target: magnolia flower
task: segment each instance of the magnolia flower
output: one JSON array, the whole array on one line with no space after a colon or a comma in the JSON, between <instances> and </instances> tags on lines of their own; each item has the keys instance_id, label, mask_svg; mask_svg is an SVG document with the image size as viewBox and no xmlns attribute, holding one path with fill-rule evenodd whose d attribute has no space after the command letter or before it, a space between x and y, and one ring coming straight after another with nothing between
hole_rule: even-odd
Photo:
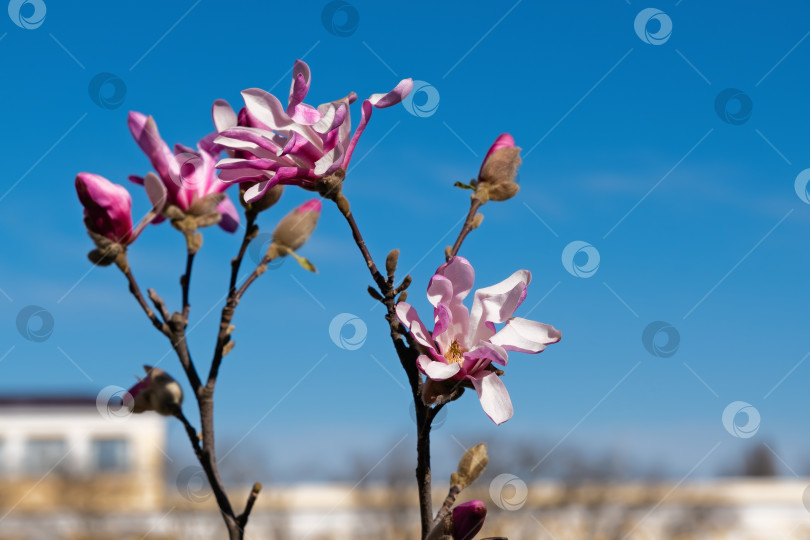
<instances>
[{"instance_id":1,"label":"magnolia flower","mask_svg":"<svg viewBox=\"0 0 810 540\"><path fill-rule=\"evenodd\" d=\"M389 93L372 95L362 103L360 124L351 136L350 105L358 98L354 92L343 98L314 107L303 102L310 87L311 77L309 66L300 59L294 63L292 84L286 109L276 97L265 91L254 88L242 91L246 106L245 118L242 123L227 103L219 99L214 105L214 122L221 135L213 141L233 152L248 152L248 156L235 156L221 160L216 166L222 170L220 177L223 181L258 182L245 191L245 200L250 202L259 198L269 188L278 184L290 184L313 189L317 181L347 168L356 145L370 118L374 108L386 108L397 104L412 91L413 83L412 79L404 79Z\"/></svg>"},{"instance_id":2,"label":"magnolia flower","mask_svg":"<svg viewBox=\"0 0 810 540\"><path fill-rule=\"evenodd\" d=\"M465 258L455 257L440 267L430 281L427 296L434 309L434 329L431 335L411 305L403 301L396 305L397 317L426 352L418 357L418 368L432 381L456 380L460 383L470 382L475 389L485 412L498 425L512 417L513 409L509 395L491 362L504 366L508 363L508 351L539 353L549 344L559 342L562 334L551 325L511 316L525 298L532 274L526 270L519 270L501 283L475 291L470 311L462 302L472 289L475 271ZM494 325L501 323L506 323L499 331Z\"/></svg>"},{"instance_id":3,"label":"magnolia flower","mask_svg":"<svg viewBox=\"0 0 810 540\"><path fill-rule=\"evenodd\" d=\"M457 505L452 510L453 520L453 540L472 540L483 526L487 511L485 503L479 500L474 500Z\"/></svg>"},{"instance_id":4,"label":"magnolia flower","mask_svg":"<svg viewBox=\"0 0 810 540\"><path fill-rule=\"evenodd\" d=\"M231 185L221 181L216 175L215 164L223 148L213 143L213 133L199 141L197 151L180 144L175 145L173 153L160 136L154 119L132 110L128 117L128 125L133 137L152 164L157 174L167 189L167 205L175 206L185 213L193 213L196 208L206 205L191 206L196 202L210 195L221 193ZM234 232L238 227L239 215L231 200L227 196L215 206L222 218L219 224L225 231ZM130 180L138 184L143 184L143 178L136 176L130 176Z\"/></svg>"}]
</instances>

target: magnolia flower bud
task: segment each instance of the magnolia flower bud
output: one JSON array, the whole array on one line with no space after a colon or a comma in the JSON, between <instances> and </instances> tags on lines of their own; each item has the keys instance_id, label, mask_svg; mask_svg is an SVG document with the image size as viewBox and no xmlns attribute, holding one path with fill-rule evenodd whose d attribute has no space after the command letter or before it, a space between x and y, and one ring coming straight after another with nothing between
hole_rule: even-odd
<instances>
[{"instance_id":1,"label":"magnolia flower bud","mask_svg":"<svg viewBox=\"0 0 810 540\"><path fill-rule=\"evenodd\" d=\"M127 190L122 186L113 183L99 175L88 173L79 173L74 181L79 199L84 208L85 223L89 231L124 246L132 242L133 224L131 214L131 198Z\"/></svg>"},{"instance_id":2,"label":"magnolia flower bud","mask_svg":"<svg viewBox=\"0 0 810 540\"><path fill-rule=\"evenodd\" d=\"M475 500L457 505L453 510L452 514L453 518L453 540L469 540L473 539L483 526L487 511L485 503L479 500Z\"/></svg>"},{"instance_id":3,"label":"magnolia flower bud","mask_svg":"<svg viewBox=\"0 0 810 540\"><path fill-rule=\"evenodd\" d=\"M273 243L280 248L292 251L296 250L303 246L315 230L320 214L323 205L319 199L311 199L289 213L278 224L273 233Z\"/></svg>"},{"instance_id":4,"label":"magnolia flower bud","mask_svg":"<svg viewBox=\"0 0 810 540\"><path fill-rule=\"evenodd\" d=\"M147 376L128 390L133 399L133 413L140 413L146 411L153 411L165 416L170 415L182 405L183 397L182 389L178 382L161 369L144 365Z\"/></svg>"},{"instance_id":5,"label":"magnolia flower bud","mask_svg":"<svg viewBox=\"0 0 810 540\"><path fill-rule=\"evenodd\" d=\"M253 185L250 183L245 183L240 186L240 194L239 201L248 213L258 214L258 213L268 209L276 204L280 199L284 190L284 185L278 184L269 189L258 199L250 203L244 201L244 192Z\"/></svg>"},{"instance_id":6,"label":"magnolia flower bud","mask_svg":"<svg viewBox=\"0 0 810 540\"><path fill-rule=\"evenodd\" d=\"M459 485L461 490L472 484L482 473L488 464L488 457L485 443L481 443L467 450L460 459L457 471L451 474L451 485Z\"/></svg>"},{"instance_id":7,"label":"magnolia flower bud","mask_svg":"<svg viewBox=\"0 0 810 540\"><path fill-rule=\"evenodd\" d=\"M501 134L490 148L483 161L478 177L476 191L476 196L484 202L488 200L499 201L508 200L518 193L519 187L515 180L521 160L519 156L520 148L516 146L513 137L509 134Z\"/></svg>"}]
</instances>

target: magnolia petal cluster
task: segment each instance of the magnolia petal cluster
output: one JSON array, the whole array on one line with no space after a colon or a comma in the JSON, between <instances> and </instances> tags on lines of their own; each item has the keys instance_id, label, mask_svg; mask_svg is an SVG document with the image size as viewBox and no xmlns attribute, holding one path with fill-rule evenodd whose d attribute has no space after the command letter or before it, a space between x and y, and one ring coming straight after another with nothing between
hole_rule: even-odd
<instances>
[{"instance_id":1,"label":"magnolia petal cluster","mask_svg":"<svg viewBox=\"0 0 810 540\"><path fill-rule=\"evenodd\" d=\"M214 142L227 150L231 157L221 160L216 166L222 170L220 178L225 181L254 183L245 192L245 201L251 202L260 198L266 190L277 184L292 184L315 190L317 182L347 168L358 141L370 119L374 108L386 108L400 103L413 89L412 79L404 79L390 92L372 95L362 103L360 123L352 136L351 129L350 105L358 98L353 92L343 98L314 107L303 102L311 85L311 68L304 62L298 59L294 64L292 82L286 108L273 94L257 88L248 89L242 92L245 103L244 112L238 115L222 100L215 101L213 116L219 135Z\"/></svg>"},{"instance_id":2,"label":"magnolia petal cluster","mask_svg":"<svg viewBox=\"0 0 810 540\"><path fill-rule=\"evenodd\" d=\"M153 411L165 416L174 414L182 404L183 398L182 389L178 382L164 371L158 368L145 365L146 376L127 391L133 397L133 413L141 413L147 411Z\"/></svg>"},{"instance_id":3,"label":"magnolia petal cluster","mask_svg":"<svg viewBox=\"0 0 810 540\"><path fill-rule=\"evenodd\" d=\"M461 257L455 257L438 268L429 283L427 296L434 309L434 331L429 332L413 307L405 302L398 303L396 309L399 319L426 352L418 357L418 368L430 379L436 381L454 380L460 383L470 383L476 391L484 411L498 425L512 417L513 409L509 395L493 364L507 366L509 350L533 354L543 351L547 345L558 342L562 334L551 325L512 316L525 298L532 274L526 270L519 270L500 283L476 291L473 297L472 307L468 310L463 301L473 289L474 269L468 261ZM494 325L503 323L503 327L499 330Z\"/></svg>"},{"instance_id":4,"label":"magnolia petal cluster","mask_svg":"<svg viewBox=\"0 0 810 540\"><path fill-rule=\"evenodd\" d=\"M221 228L228 232L234 232L238 229L239 215L231 200L226 196L219 195L231 185L222 181L217 177L215 166L223 148L213 142L215 134L210 134L199 141L197 150L178 144L171 150L161 137L154 119L139 112L131 111L128 117L128 126L134 139L148 158L167 191L167 209L173 206L183 213L196 217L203 217L197 213L201 207L207 209L207 204L198 202L207 198L216 201L215 208L221 217L218 221ZM132 175L130 180L143 186L144 178ZM205 224L210 224L211 218L206 218Z\"/></svg>"}]
</instances>

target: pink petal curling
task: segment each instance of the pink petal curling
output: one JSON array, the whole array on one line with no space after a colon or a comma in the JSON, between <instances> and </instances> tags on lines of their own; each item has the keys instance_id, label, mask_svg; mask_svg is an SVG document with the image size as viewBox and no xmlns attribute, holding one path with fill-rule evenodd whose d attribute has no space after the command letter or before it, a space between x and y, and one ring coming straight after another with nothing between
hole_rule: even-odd
<instances>
[{"instance_id":1,"label":"pink petal curling","mask_svg":"<svg viewBox=\"0 0 810 540\"><path fill-rule=\"evenodd\" d=\"M511 134L505 133L500 135L499 135L489 149L482 162L481 167L479 171L479 177L484 166L491 155L496 151L502 148L511 148L516 146L514 139Z\"/></svg>"},{"instance_id":2,"label":"pink petal curling","mask_svg":"<svg viewBox=\"0 0 810 540\"><path fill-rule=\"evenodd\" d=\"M400 103L413 89L413 79L403 79L393 90L385 94L374 94L364 101L361 108L361 120L350 142L342 165L343 169L348 169L349 163L357 143L365 128L370 120L373 108L386 108Z\"/></svg>"},{"instance_id":3,"label":"pink petal curling","mask_svg":"<svg viewBox=\"0 0 810 540\"><path fill-rule=\"evenodd\" d=\"M473 500L455 506L452 511L453 519L453 540L471 540L478 534L483 526L486 517L487 509L485 503L479 500Z\"/></svg>"},{"instance_id":4,"label":"pink petal curling","mask_svg":"<svg viewBox=\"0 0 810 540\"><path fill-rule=\"evenodd\" d=\"M74 181L79 199L84 208L84 214L87 219L88 227L94 232L120 244L127 245L135 240L132 236L133 228L131 213L131 196L124 187L113 183L99 175L88 173L79 173Z\"/></svg>"},{"instance_id":5,"label":"pink petal curling","mask_svg":"<svg viewBox=\"0 0 810 540\"><path fill-rule=\"evenodd\" d=\"M232 159L219 161L217 168L229 171L220 177L227 182L260 182L247 190L244 196L255 198L277 183L297 185L311 189L319 179L330 176L339 169L347 167L353 151L370 117L372 109L389 107L398 103L411 91L413 83L410 79L403 80L391 92L373 95L363 102L361 121L353 137L351 133L351 119L349 107L358 97L352 92L343 98L314 107L304 103L311 84L311 68L304 62L298 59L294 65L289 97L286 108L276 96L253 87L242 92L246 107L237 115L237 127L232 127L232 109L216 101L213 112L219 135L213 142L221 145ZM281 169L290 167L305 169L291 176L289 172L281 174ZM266 172L264 180L258 177L254 170Z\"/></svg>"},{"instance_id":6,"label":"pink petal curling","mask_svg":"<svg viewBox=\"0 0 810 540\"><path fill-rule=\"evenodd\" d=\"M416 362L420 370L431 380L468 380L475 388L484 411L497 424L505 422L513 415L512 404L503 382L490 366L494 363L506 366L508 361L508 351L539 353L549 344L559 341L562 334L552 326L512 316L526 296L532 274L525 270L517 271L505 280L493 286L477 290L474 295L472 309L468 311L462 301L472 289L475 271L466 259L456 257L439 267L428 285L427 297L434 308L434 328L432 336L412 306L404 301L396 305L397 316L416 341L426 349ZM495 325L504 323L499 332Z\"/></svg>"},{"instance_id":7,"label":"pink petal curling","mask_svg":"<svg viewBox=\"0 0 810 540\"><path fill-rule=\"evenodd\" d=\"M510 419L513 415L513 407L507 390L503 382L497 374L493 372L485 372L476 377L471 376L470 379L478 395L482 408L489 418L495 423L499 425Z\"/></svg>"},{"instance_id":8,"label":"pink petal curling","mask_svg":"<svg viewBox=\"0 0 810 540\"><path fill-rule=\"evenodd\" d=\"M128 125L133 137L148 158L166 189L166 204L174 205L185 211L197 200L213 193L221 193L231 185L216 178L215 162L224 148L216 143L214 134L210 134L199 141L197 151L181 144L175 144L174 154L160 136L154 118L132 110L128 116ZM234 232L238 229L239 215L231 201L227 199L217 207L223 217L219 224L226 232ZM229 125L236 116L224 100L217 100L212 108L212 114L215 124ZM133 182L143 184L143 179L139 177L129 177ZM155 219L156 224L163 219Z\"/></svg>"}]
</instances>

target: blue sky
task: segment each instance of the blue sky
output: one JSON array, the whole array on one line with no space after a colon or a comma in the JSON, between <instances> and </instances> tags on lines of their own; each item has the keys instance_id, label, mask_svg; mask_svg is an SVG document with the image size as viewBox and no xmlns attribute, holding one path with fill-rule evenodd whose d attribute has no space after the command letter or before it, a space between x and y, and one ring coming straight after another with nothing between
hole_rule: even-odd
<instances>
[{"instance_id":1,"label":"blue sky","mask_svg":"<svg viewBox=\"0 0 810 540\"><path fill-rule=\"evenodd\" d=\"M221 97L238 107L242 88L262 87L286 99L292 62L303 57L314 73L308 102L317 104L356 91L360 97L390 89L403 77L431 84L439 100L432 114L417 117L401 106L376 112L350 167L345 190L371 251L379 262L394 247L401 248L400 271L412 270L410 301L427 314L424 289L467 210L469 195L452 185L473 178L491 141L509 131L524 150L518 198L484 206L485 224L471 234L461 253L476 266L478 287L492 284L523 267L535 276L520 312L561 329L563 341L537 356L513 354L505 380L517 413L500 428L489 422L472 393L453 405L434 442L439 469L481 438L536 442L536 459L580 446L593 453L620 452L673 475L711 475L763 440L779 455L783 474L808 471L807 366L810 291L806 285L810 207L795 193L794 180L810 163L807 5L795 1L745 8L731 2L496 2L470 9L467 3L417 1L394 7L356 0L335 15L336 36L322 24L326 1L278 5L250 0L228 10L213 2L85 2L72 6L47 1L47 14L38 28L20 28L9 17L0 22L5 169L0 186L0 318L0 389L4 392L96 392L110 384L128 386L142 363L155 363L181 374L164 338L153 331L114 268L93 268L72 181L78 171L96 172L131 188L136 216L148 209L146 196L125 179L150 167L125 128L129 109L154 115L166 142L192 145L211 130L210 104ZM382 311L363 291L371 281L341 217L327 206L315 236L301 252L317 265L320 274L310 275L290 261L262 276L236 313L235 351L226 358L217 389L219 439L224 452L235 443L268 452L272 466L292 481L318 469L340 477L341 464L362 454L374 463L407 434L403 448L414 446L405 381L388 339ZM237 237L209 228L192 283L192 344L197 365L207 366ZM185 252L180 234L165 225L150 228L130 250L130 261L142 287L154 287L176 307ZM367 325L368 337L358 350L342 350L329 339L329 322L340 313L353 313ZM734 401L748 402L762 415L758 432L751 438L734 437L722 426L722 412ZM562 250L572 241L588 242L600 253L600 266L588 279L571 275L562 264ZM17 315L31 304L53 314L53 334L43 342L28 341L16 329ZM641 334L655 320L668 322L680 336L676 353L664 359L647 352ZM113 73L127 88L121 106L103 109L92 100L87 87L98 73ZM637 13L652 6L672 22L672 34L662 42L655 19L639 37L633 27ZM721 119L715 97L729 87L745 95L718 106L735 119L741 100L750 99L753 111L735 124ZM289 188L281 203L259 223L264 229L311 194ZM170 424L173 453L188 454L179 425Z\"/></svg>"}]
</instances>

